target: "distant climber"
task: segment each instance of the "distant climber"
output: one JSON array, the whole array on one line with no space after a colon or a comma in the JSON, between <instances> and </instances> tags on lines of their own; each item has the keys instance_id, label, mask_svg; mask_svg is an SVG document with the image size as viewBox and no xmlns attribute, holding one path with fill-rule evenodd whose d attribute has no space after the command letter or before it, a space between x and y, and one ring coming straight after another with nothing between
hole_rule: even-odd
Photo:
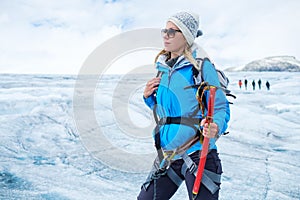
<instances>
[{"instance_id":1,"label":"distant climber","mask_svg":"<svg viewBox=\"0 0 300 200\"><path fill-rule=\"evenodd\" d=\"M248 83L247 79L244 80L245 88L247 91L247 83Z\"/></svg>"},{"instance_id":2,"label":"distant climber","mask_svg":"<svg viewBox=\"0 0 300 200\"><path fill-rule=\"evenodd\" d=\"M266 84L267 90L270 90L270 84L267 80Z\"/></svg>"},{"instance_id":3,"label":"distant climber","mask_svg":"<svg viewBox=\"0 0 300 200\"><path fill-rule=\"evenodd\" d=\"M242 85L242 80L239 80L238 84L240 89L241 89Z\"/></svg>"},{"instance_id":4,"label":"distant climber","mask_svg":"<svg viewBox=\"0 0 300 200\"><path fill-rule=\"evenodd\" d=\"M252 81L253 90L255 90L255 80Z\"/></svg>"},{"instance_id":5,"label":"distant climber","mask_svg":"<svg viewBox=\"0 0 300 200\"><path fill-rule=\"evenodd\" d=\"M260 78L258 81L259 90L261 90L261 84L262 82Z\"/></svg>"}]
</instances>

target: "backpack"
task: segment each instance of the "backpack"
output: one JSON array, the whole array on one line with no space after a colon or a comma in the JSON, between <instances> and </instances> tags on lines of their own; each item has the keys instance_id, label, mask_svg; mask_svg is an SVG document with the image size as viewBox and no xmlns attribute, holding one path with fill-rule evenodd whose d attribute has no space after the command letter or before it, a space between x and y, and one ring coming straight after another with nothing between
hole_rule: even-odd
<instances>
[{"instance_id":1,"label":"backpack","mask_svg":"<svg viewBox=\"0 0 300 200\"><path fill-rule=\"evenodd\" d=\"M208 84L204 79L202 75L203 75L203 66L205 62L205 61L209 61L212 65L215 70L216 70L220 84L220 88L219 86L218 89L221 89L227 98L229 96L235 99L236 99L236 95L231 94L231 92L228 88L229 83L229 79L228 78L222 70L216 68L214 64L215 63L212 63L208 57L205 56L207 55L205 52L200 54L201 56L196 58L197 64L198 64L197 69L194 65L193 70L193 76L195 84L195 85L191 87L196 87L198 88L196 96L197 97L199 104L199 109L202 110L202 114L204 114L204 108L207 108L206 104L207 106L206 98L202 98L202 97L204 93L204 88L209 85ZM225 136L229 133L228 131L223 133ZM204 137L200 137L200 141L202 141ZM232 102L228 101L229 104L233 104ZM198 99L200 97L201 100ZM196 112L197 111L193 112L196 113Z\"/></svg>"},{"instance_id":2,"label":"backpack","mask_svg":"<svg viewBox=\"0 0 300 200\"><path fill-rule=\"evenodd\" d=\"M205 62L205 61L209 61L212 65L216 71L217 73L220 84L220 88L218 89L222 89L227 98L229 96L234 98L235 100L236 96L230 93L232 92L228 89L229 82L230 82L228 78L222 70L216 68L214 64L214 63L211 62L208 56L204 50L200 47L198 46L197 55L196 59L198 66L198 68L197 69L194 65L193 69L193 73L194 81L196 86L200 86L200 84L204 81L205 81L202 75L203 75L203 66ZM227 101L231 104L233 103L231 102Z\"/></svg>"}]
</instances>

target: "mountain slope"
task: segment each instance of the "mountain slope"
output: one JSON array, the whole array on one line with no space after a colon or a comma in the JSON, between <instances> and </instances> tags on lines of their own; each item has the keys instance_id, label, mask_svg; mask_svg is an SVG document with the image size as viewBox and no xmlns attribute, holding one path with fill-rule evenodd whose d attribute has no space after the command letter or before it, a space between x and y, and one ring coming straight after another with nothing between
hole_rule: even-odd
<instances>
[{"instance_id":1,"label":"mountain slope","mask_svg":"<svg viewBox=\"0 0 300 200\"><path fill-rule=\"evenodd\" d=\"M227 69L227 71L279 71L296 72L300 72L300 61L295 58L296 57L290 56L275 56L271 57L268 57L250 62L243 67L235 67Z\"/></svg>"}]
</instances>

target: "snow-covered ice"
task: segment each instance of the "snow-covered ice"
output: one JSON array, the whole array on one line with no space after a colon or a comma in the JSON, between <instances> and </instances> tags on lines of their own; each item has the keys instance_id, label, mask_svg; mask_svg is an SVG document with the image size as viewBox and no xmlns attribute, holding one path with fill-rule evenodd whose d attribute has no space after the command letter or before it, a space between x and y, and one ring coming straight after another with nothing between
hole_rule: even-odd
<instances>
[{"instance_id":1,"label":"snow-covered ice","mask_svg":"<svg viewBox=\"0 0 300 200\"><path fill-rule=\"evenodd\" d=\"M140 75L123 78L119 75L110 75L100 78L95 88L82 84L83 88L94 94L91 102L85 98L83 90L75 90L77 76L61 75L29 75L1 74L0 82L0 199L129 199L135 199L150 167L155 151L151 137L153 122L151 113L143 103L142 97L143 85L150 76ZM237 98L231 107L232 115L229 127L230 134L219 139L218 145L223 171L220 199L228 200L245 199L257 200L264 199L296 200L300 199L300 91L300 73L278 72L227 72L231 82L230 88ZM87 112L84 107L92 102L96 124L87 116L78 116L77 107ZM171 200L188 199L184 183ZM99 132L103 133L97 136L92 146L85 139L87 134L93 134ZM248 78L248 90L238 88L238 80ZM262 81L262 90L257 89L257 81L260 77ZM271 90L267 91L265 84L266 79L271 83ZM252 90L251 81L256 79L256 91ZM87 125L81 129L77 123ZM74 98L80 99L74 105Z\"/></svg>"}]
</instances>

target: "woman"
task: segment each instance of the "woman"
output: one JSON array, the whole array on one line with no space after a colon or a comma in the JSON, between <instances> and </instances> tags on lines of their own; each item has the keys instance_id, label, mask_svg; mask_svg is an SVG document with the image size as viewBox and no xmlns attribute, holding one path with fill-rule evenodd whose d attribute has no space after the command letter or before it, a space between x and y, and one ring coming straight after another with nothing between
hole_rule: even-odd
<instances>
[{"instance_id":1,"label":"woman","mask_svg":"<svg viewBox=\"0 0 300 200\"><path fill-rule=\"evenodd\" d=\"M139 200L154 199L170 199L176 191L183 180L185 181L190 199L193 199L192 190L195 178L195 166L198 166L199 160L199 156L202 146L198 138L196 143L193 139L200 132L198 131L199 121L203 129L201 134L205 137L210 138L210 147L205 166L209 181L203 181L196 199L218 199L220 180L220 174L223 172L215 143L218 136L225 132L229 118L229 106L224 94L221 90L217 90L216 95L213 123L208 127L195 96L197 89L193 87L185 88L188 86L194 85L197 80L195 76L195 69L199 69L197 58L201 58L199 48L194 42L195 38L203 33L198 30L199 24L199 18L196 14L185 12L179 12L169 18L166 24L166 28L161 30L164 44L164 49L160 52L156 58L156 67L158 71L158 76L147 82L143 95L145 103L149 106L160 119L154 133L155 144L158 151L158 158L155 160L153 168L141 190L138 198ZM220 85L215 69L209 60L203 61L201 77L211 85L218 86ZM208 111L205 109L204 114Z\"/></svg>"}]
</instances>

